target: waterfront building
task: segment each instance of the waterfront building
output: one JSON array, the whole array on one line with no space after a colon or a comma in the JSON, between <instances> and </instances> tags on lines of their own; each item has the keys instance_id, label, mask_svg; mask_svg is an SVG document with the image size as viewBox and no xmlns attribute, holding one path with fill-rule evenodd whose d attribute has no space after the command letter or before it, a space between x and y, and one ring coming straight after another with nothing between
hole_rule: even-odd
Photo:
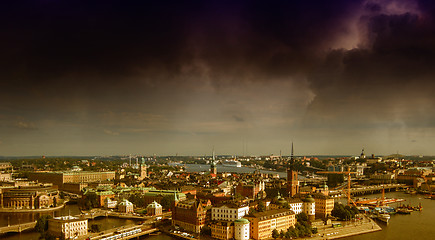
<instances>
[{"instance_id":1,"label":"waterfront building","mask_svg":"<svg viewBox=\"0 0 435 240\"><path fill-rule=\"evenodd\" d=\"M125 199L123 199L118 205L118 211L124 213L132 213L134 212L134 208L133 203L132 203L129 201Z\"/></svg>"},{"instance_id":2,"label":"waterfront building","mask_svg":"<svg viewBox=\"0 0 435 240\"><path fill-rule=\"evenodd\" d=\"M82 236L86 236L88 233L88 220L70 216L63 216L61 217L56 217L48 220L48 233L53 236L59 237L61 239L75 239Z\"/></svg>"},{"instance_id":3,"label":"waterfront building","mask_svg":"<svg viewBox=\"0 0 435 240\"><path fill-rule=\"evenodd\" d=\"M104 207L107 209L112 209L116 208L117 204L117 201L115 200L110 199L112 198L107 197L104 201Z\"/></svg>"},{"instance_id":4,"label":"waterfront building","mask_svg":"<svg viewBox=\"0 0 435 240\"><path fill-rule=\"evenodd\" d=\"M0 192L0 208L25 209L37 209L48 208L57 206L57 203L59 199L59 191L55 187L51 186L23 186L11 188L2 188Z\"/></svg>"},{"instance_id":5,"label":"waterfront building","mask_svg":"<svg viewBox=\"0 0 435 240\"><path fill-rule=\"evenodd\" d=\"M147 209L147 215L153 216L157 216L162 215L162 205L161 205L158 203L154 201L155 202L153 202L147 206L146 211Z\"/></svg>"},{"instance_id":6,"label":"waterfront building","mask_svg":"<svg viewBox=\"0 0 435 240\"><path fill-rule=\"evenodd\" d=\"M376 173L371 175L370 176L370 182L373 184L390 184L394 182L395 178L395 174L393 173Z\"/></svg>"},{"instance_id":7,"label":"waterfront building","mask_svg":"<svg viewBox=\"0 0 435 240\"><path fill-rule=\"evenodd\" d=\"M283 231L287 231L288 228L294 226L296 222L295 216L294 212L288 209L273 209L275 210L270 210L262 212L254 213L245 216L244 218L250 222L250 238L257 240L270 239L272 236L272 232L275 228L278 232Z\"/></svg>"},{"instance_id":8,"label":"waterfront building","mask_svg":"<svg viewBox=\"0 0 435 240\"><path fill-rule=\"evenodd\" d=\"M188 200L182 201L175 203L175 206L172 212L172 225L177 225L190 232L199 233L201 229L205 223L206 214L206 210L201 204L200 200L194 199L190 199Z\"/></svg>"},{"instance_id":9,"label":"waterfront building","mask_svg":"<svg viewBox=\"0 0 435 240\"><path fill-rule=\"evenodd\" d=\"M211 212L212 213L211 218L213 220L234 221L241 218L249 213L249 205L245 204L227 203L223 204L219 205L221 206L212 207Z\"/></svg>"},{"instance_id":10,"label":"waterfront building","mask_svg":"<svg viewBox=\"0 0 435 240\"><path fill-rule=\"evenodd\" d=\"M28 176L29 180L41 182L46 183L52 183L53 185L57 185L60 190L63 190L63 184L68 183L83 183L98 182L102 182L107 180L111 180L115 179L115 171L101 172L94 172L82 171L74 172L70 171L66 172L58 171L60 172L30 172Z\"/></svg>"}]
</instances>

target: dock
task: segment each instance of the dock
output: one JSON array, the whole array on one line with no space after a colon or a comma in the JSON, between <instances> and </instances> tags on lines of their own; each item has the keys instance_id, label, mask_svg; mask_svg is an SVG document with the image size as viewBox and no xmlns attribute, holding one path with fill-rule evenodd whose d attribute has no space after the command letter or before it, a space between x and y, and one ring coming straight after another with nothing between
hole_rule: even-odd
<instances>
[{"instance_id":1,"label":"dock","mask_svg":"<svg viewBox=\"0 0 435 240\"><path fill-rule=\"evenodd\" d=\"M332 227L318 228L318 233L309 239L315 240L330 239L337 239L357 235L365 234L382 230L382 228L373 220L365 216L364 215L363 219L355 222L348 222L345 226L334 228Z\"/></svg>"}]
</instances>

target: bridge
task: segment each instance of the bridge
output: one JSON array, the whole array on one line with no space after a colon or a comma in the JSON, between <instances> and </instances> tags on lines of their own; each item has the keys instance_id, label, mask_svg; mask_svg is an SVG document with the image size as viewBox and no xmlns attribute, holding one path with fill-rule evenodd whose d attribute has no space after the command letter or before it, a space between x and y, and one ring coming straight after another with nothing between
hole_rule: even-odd
<instances>
[{"instance_id":1,"label":"bridge","mask_svg":"<svg viewBox=\"0 0 435 240\"><path fill-rule=\"evenodd\" d=\"M351 195L355 196L369 194L378 193L383 191L381 190L390 191L395 191L406 186L405 184L384 184L382 185L364 186L353 188L350 189L350 191ZM329 195L333 197L340 197L346 194L347 194L347 189L343 189L341 190L333 190L329 191Z\"/></svg>"},{"instance_id":2,"label":"bridge","mask_svg":"<svg viewBox=\"0 0 435 240\"><path fill-rule=\"evenodd\" d=\"M2 234L10 232L21 232L27 230L34 229L36 225L36 220L35 222L31 222L19 224L2 227L0 227L0 234Z\"/></svg>"}]
</instances>

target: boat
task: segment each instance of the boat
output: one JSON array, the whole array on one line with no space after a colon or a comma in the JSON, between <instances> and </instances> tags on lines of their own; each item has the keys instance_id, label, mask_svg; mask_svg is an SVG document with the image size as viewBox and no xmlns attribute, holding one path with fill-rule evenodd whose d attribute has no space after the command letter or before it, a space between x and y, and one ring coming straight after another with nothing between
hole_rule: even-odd
<instances>
[{"instance_id":1,"label":"boat","mask_svg":"<svg viewBox=\"0 0 435 240\"><path fill-rule=\"evenodd\" d=\"M396 211L398 214L411 214L411 212L414 211L407 208L397 208Z\"/></svg>"},{"instance_id":2,"label":"boat","mask_svg":"<svg viewBox=\"0 0 435 240\"><path fill-rule=\"evenodd\" d=\"M376 218L381 221L387 223L388 223L388 222L390 219L390 215L388 214L377 214Z\"/></svg>"},{"instance_id":3,"label":"boat","mask_svg":"<svg viewBox=\"0 0 435 240\"><path fill-rule=\"evenodd\" d=\"M226 160L222 162L223 167L224 166L231 167L239 167L243 166L241 164L241 162L234 160Z\"/></svg>"}]
</instances>

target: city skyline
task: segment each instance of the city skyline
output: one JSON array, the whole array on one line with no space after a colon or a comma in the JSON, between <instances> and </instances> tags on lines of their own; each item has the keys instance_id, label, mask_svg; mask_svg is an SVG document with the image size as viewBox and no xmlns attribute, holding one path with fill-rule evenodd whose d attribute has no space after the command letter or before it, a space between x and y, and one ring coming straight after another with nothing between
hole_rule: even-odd
<instances>
[{"instance_id":1,"label":"city skyline","mask_svg":"<svg viewBox=\"0 0 435 240\"><path fill-rule=\"evenodd\" d=\"M76 1L41 1L1 3L0 18L4 24L1 35L0 80L0 156L47 156L155 154L160 155L209 155L214 147L219 154L244 155L290 154L291 142L295 142L295 155L358 155L364 147L366 154L385 155L397 153L408 155L434 155L435 129L435 93L435 30L435 3L426 0L286 1L205 1L175 1L130 3L114 1L95 3Z\"/></svg>"}]
</instances>

